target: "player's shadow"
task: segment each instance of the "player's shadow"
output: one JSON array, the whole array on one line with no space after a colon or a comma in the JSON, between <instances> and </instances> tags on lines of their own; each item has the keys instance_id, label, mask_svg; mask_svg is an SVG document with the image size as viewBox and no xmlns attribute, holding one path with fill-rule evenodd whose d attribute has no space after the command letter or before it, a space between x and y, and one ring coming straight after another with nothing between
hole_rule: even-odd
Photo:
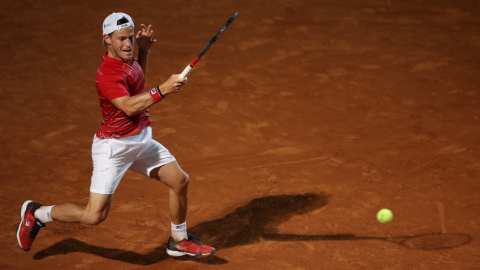
<instances>
[{"instance_id":1,"label":"player's shadow","mask_svg":"<svg viewBox=\"0 0 480 270\"><path fill-rule=\"evenodd\" d=\"M328 201L328 196L324 194L303 194L299 195L277 195L254 199L250 203L219 219L202 223L187 229L189 232L199 237L199 240L206 244L212 244L218 250L237 246L253 244L259 242L259 238L266 233L277 233L276 226L295 215L299 215L324 207ZM156 248L148 254L142 254L132 251L120 249L114 249L95 246L73 238L69 238L59 242L50 247L36 253L33 258L37 260L60 254L66 254L76 252L83 252L114 260L122 261L134 264L143 265L147 265L155 263L171 257L166 254L166 243ZM200 259L196 259L196 261L209 264L224 264L229 262L215 255ZM192 260L192 258L186 256L175 258L178 260Z\"/></svg>"},{"instance_id":2,"label":"player's shadow","mask_svg":"<svg viewBox=\"0 0 480 270\"><path fill-rule=\"evenodd\" d=\"M199 236L199 240L207 244L211 244L218 250L257 243L260 238L270 241L350 241L367 240L388 241L409 249L431 250L436 249L446 249L466 245L472 241L472 236L464 234L448 234L434 233L418 235L394 237L378 237L358 236L351 234L323 235L306 235L278 234L278 225L296 215L301 215L326 206L328 202L328 195L322 194L304 194L300 195L281 195L271 196L255 199L245 206L239 208L222 218L202 223L188 229L193 234ZM56 255L77 252L83 252L114 260L140 265L149 265L170 258L165 252L167 245L166 243L156 248L148 254L141 254L136 252L119 249L104 248L88 244L73 238L69 238L57 243L50 247L36 253L33 258L37 260ZM200 259L194 259L187 256L174 258L178 260L194 260L201 263L216 265L229 263L228 261L214 255Z\"/></svg>"}]
</instances>

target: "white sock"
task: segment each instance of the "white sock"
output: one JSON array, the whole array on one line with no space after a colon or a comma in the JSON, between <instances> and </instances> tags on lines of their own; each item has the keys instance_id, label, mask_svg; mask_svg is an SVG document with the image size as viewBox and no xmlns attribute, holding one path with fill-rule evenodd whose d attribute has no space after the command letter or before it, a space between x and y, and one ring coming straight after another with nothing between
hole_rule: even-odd
<instances>
[{"instance_id":1,"label":"white sock","mask_svg":"<svg viewBox=\"0 0 480 270\"><path fill-rule=\"evenodd\" d=\"M42 223L52 222L53 220L51 217L51 212L52 208L56 205L51 205L53 206L49 206L42 208L37 209L34 213L35 217L39 219Z\"/></svg>"},{"instance_id":2,"label":"white sock","mask_svg":"<svg viewBox=\"0 0 480 270\"><path fill-rule=\"evenodd\" d=\"M183 223L179 225L176 225L172 223L171 224L171 230L172 238L176 241L178 242L183 240L187 238L187 227L186 222Z\"/></svg>"}]
</instances>

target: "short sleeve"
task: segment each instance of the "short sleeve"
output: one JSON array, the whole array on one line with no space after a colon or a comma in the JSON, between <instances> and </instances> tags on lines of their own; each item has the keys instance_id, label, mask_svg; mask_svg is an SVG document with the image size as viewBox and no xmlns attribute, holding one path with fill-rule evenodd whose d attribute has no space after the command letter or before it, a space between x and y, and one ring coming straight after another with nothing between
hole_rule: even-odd
<instances>
[{"instance_id":1,"label":"short sleeve","mask_svg":"<svg viewBox=\"0 0 480 270\"><path fill-rule=\"evenodd\" d=\"M98 87L103 97L108 99L109 102L119 97L130 96L128 89L128 85L125 76L118 74L104 74L99 82Z\"/></svg>"}]
</instances>

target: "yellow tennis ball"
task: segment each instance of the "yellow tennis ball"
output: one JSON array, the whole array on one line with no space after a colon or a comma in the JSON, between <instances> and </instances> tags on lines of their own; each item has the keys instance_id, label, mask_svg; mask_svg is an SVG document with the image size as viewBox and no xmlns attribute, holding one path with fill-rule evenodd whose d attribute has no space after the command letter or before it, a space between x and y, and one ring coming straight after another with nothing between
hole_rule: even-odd
<instances>
[{"instance_id":1,"label":"yellow tennis ball","mask_svg":"<svg viewBox=\"0 0 480 270\"><path fill-rule=\"evenodd\" d=\"M381 209L377 214L377 220L381 223L385 223L390 222L393 218L393 213L388 209Z\"/></svg>"}]
</instances>

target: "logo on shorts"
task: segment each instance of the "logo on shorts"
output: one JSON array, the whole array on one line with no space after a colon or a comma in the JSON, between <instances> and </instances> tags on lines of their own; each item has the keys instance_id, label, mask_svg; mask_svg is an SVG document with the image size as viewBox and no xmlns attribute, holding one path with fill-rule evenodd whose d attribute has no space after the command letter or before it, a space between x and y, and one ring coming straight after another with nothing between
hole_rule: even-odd
<instances>
[{"instance_id":1,"label":"logo on shorts","mask_svg":"<svg viewBox=\"0 0 480 270\"><path fill-rule=\"evenodd\" d=\"M28 221L26 221L25 225L28 226L30 226L30 222Z\"/></svg>"}]
</instances>

